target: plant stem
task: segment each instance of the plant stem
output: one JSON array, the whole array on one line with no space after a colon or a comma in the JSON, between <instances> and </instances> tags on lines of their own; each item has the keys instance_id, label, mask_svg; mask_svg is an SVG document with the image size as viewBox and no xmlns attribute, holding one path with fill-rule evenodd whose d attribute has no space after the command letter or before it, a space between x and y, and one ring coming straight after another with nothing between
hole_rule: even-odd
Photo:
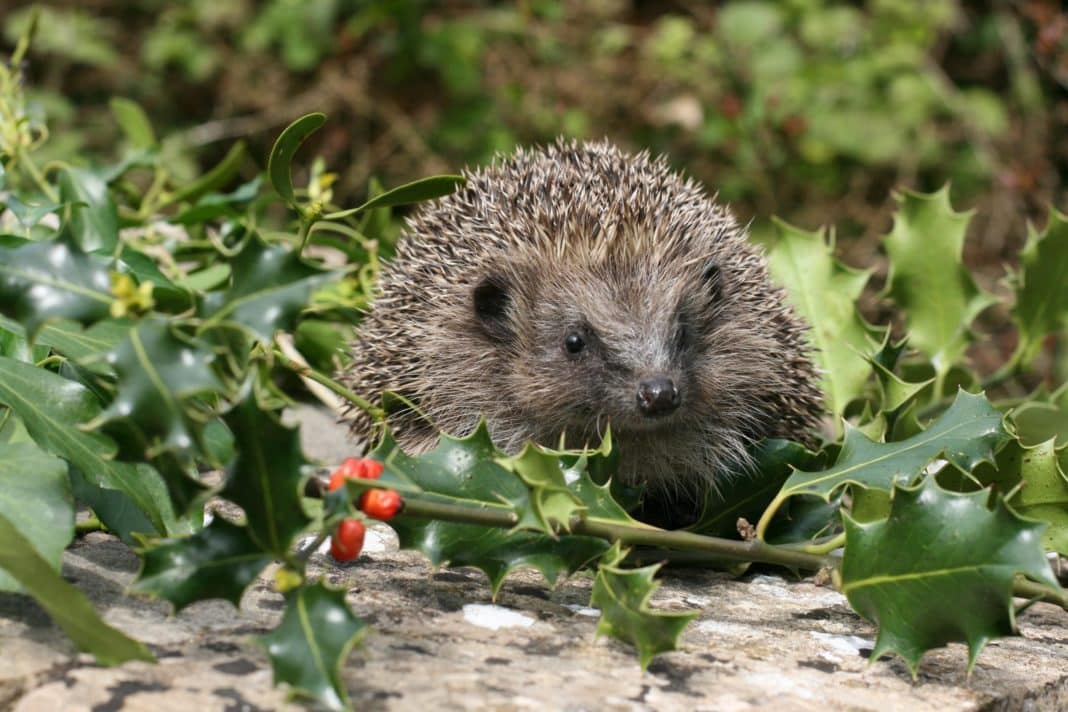
<instances>
[{"instance_id":1,"label":"plant stem","mask_svg":"<svg viewBox=\"0 0 1068 712\"><path fill-rule=\"evenodd\" d=\"M90 516L89 518L75 523L75 531L78 536L93 532L102 531L107 531L107 529L100 519L95 516Z\"/></svg>"},{"instance_id":2,"label":"plant stem","mask_svg":"<svg viewBox=\"0 0 1068 712\"><path fill-rule=\"evenodd\" d=\"M1063 609L1068 610L1068 593L1054 591L1044 585L1022 578L1018 578L1014 581L1013 588L1013 595L1022 598L1036 599L1057 605Z\"/></svg>"},{"instance_id":3,"label":"plant stem","mask_svg":"<svg viewBox=\"0 0 1068 712\"><path fill-rule=\"evenodd\" d=\"M45 196L52 202L59 202L59 195L55 190L45 179L30 156L22 150L17 150L15 156L16 162L22 166Z\"/></svg>"},{"instance_id":4,"label":"plant stem","mask_svg":"<svg viewBox=\"0 0 1068 712\"><path fill-rule=\"evenodd\" d=\"M278 349L273 349L273 355L281 365L299 375L310 379L324 386L332 392L356 406L368 414L376 421L381 420L385 415L384 411L336 381L314 369L295 362Z\"/></svg>"},{"instance_id":5,"label":"plant stem","mask_svg":"<svg viewBox=\"0 0 1068 712\"><path fill-rule=\"evenodd\" d=\"M772 545L759 541L738 541L705 536L689 532L664 530L646 525L611 522L600 519L579 519L573 521L569 529L571 534L597 537L630 545L643 545L661 548L705 552L720 558L738 561L768 563L795 569L817 570L834 563L826 557ZM407 499L403 513L407 516L507 528L513 528L519 519L509 510L488 505L480 507L413 499Z\"/></svg>"}]
</instances>

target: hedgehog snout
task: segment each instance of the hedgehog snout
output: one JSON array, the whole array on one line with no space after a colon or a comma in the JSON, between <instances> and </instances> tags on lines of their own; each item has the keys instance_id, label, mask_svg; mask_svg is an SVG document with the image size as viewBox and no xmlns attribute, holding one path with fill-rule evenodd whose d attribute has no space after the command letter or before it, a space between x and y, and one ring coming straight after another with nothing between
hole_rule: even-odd
<instances>
[{"instance_id":1,"label":"hedgehog snout","mask_svg":"<svg viewBox=\"0 0 1068 712\"><path fill-rule=\"evenodd\" d=\"M640 381L637 391L637 405L642 414L647 417L655 417L667 415L675 411L681 403L681 395L673 379L666 376L658 376Z\"/></svg>"}]
</instances>

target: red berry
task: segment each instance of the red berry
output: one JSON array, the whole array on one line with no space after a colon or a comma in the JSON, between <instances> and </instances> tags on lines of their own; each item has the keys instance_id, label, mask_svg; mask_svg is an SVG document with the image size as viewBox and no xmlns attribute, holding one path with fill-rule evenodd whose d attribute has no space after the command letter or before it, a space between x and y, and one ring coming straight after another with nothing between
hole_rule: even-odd
<instances>
[{"instance_id":1,"label":"red berry","mask_svg":"<svg viewBox=\"0 0 1068 712\"><path fill-rule=\"evenodd\" d=\"M341 521L331 538L330 552L334 559L341 562L352 561L358 557L363 545L365 534L365 526L360 520L349 518Z\"/></svg>"},{"instance_id":2,"label":"red berry","mask_svg":"<svg viewBox=\"0 0 1068 712\"><path fill-rule=\"evenodd\" d=\"M369 458L347 458L342 464L332 475L328 485L328 491L332 492L343 487L345 479L378 479L384 470L383 464Z\"/></svg>"},{"instance_id":3,"label":"red berry","mask_svg":"<svg viewBox=\"0 0 1068 712\"><path fill-rule=\"evenodd\" d=\"M360 502L360 508L364 513L373 518L385 521L392 519L403 507L403 499L395 489L373 489L365 492L362 496Z\"/></svg>"},{"instance_id":4,"label":"red berry","mask_svg":"<svg viewBox=\"0 0 1068 712\"><path fill-rule=\"evenodd\" d=\"M363 473L362 477L368 479L376 480L380 478L384 470L384 467L380 462L366 457L363 461Z\"/></svg>"}]
</instances>

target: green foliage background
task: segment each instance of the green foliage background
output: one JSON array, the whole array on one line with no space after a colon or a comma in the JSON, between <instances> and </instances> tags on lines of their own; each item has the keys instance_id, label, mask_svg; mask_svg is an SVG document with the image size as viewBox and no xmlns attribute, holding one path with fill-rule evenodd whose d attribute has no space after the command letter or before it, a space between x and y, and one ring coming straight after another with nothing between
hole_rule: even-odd
<instances>
[{"instance_id":1,"label":"green foliage background","mask_svg":"<svg viewBox=\"0 0 1068 712\"><path fill-rule=\"evenodd\" d=\"M930 192L951 180L956 201L980 207L974 231L992 265L1024 240L1023 217L1041 216L1047 203L1063 204L1067 144L1064 118L1068 72L1065 15L1055 0L1015 3L940 0L657 2L538 0L514 3L430 2L426 0L98 0L93 3L48 1L29 66L33 98L48 108L58 140L50 149L65 156L81 148L112 151L116 136L105 114L110 96L128 96L144 106L163 136L182 130L177 142L200 150L199 160L212 164L232 138L248 137L253 155L264 156L275 133L296 115L322 110L334 119L313 147L339 175L339 198L361 196L372 175L391 183L485 161L495 152L563 134L612 140L661 153L718 191L745 219L775 215L806 228L837 224L845 242L884 231L892 209L885 197L898 184ZM30 4L15 0L2 17L3 35L12 44L27 23Z\"/></svg>"}]
</instances>

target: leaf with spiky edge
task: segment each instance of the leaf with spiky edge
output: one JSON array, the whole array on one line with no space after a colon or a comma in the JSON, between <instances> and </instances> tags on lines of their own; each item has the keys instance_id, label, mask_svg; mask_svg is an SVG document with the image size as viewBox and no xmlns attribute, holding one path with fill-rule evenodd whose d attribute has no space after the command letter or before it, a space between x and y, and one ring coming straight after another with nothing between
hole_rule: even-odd
<instances>
[{"instance_id":1,"label":"leaf with spiky edge","mask_svg":"<svg viewBox=\"0 0 1068 712\"><path fill-rule=\"evenodd\" d=\"M948 185L932 195L905 191L900 196L892 230L883 240L891 262L887 291L906 316L911 344L932 360L939 384L952 366L960 362L971 339L970 325L981 311L995 302L994 297L979 288L961 261L963 243L971 212L958 213L951 208Z\"/></svg>"},{"instance_id":2,"label":"leaf with spiky edge","mask_svg":"<svg viewBox=\"0 0 1068 712\"><path fill-rule=\"evenodd\" d=\"M0 443L0 515L6 516L54 571L59 571L63 552L74 535L74 506L66 463L59 458L42 450L31 442ZM0 568L0 591L17 591L19 585Z\"/></svg>"},{"instance_id":3,"label":"leaf with spiky edge","mask_svg":"<svg viewBox=\"0 0 1068 712\"><path fill-rule=\"evenodd\" d=\"M131 660L154 661L154 657L142 644L107 625L94 609L82 591L62 578L4 515L0 515L0 567L17 580L79 649L91 653L101 665L116 665Z\"/></svg>"},{"instance_id":4,"label":"leaf with spiky edge","mask_svg":"<svg viewBox=\"0 0 1068 712\"><path fill-rule=\"evenodd\" d=\"M488 577L495 597L508 573L522 566L534 567L553 585L562 576L579 569L599 557L609 545L601 538L563 534L557 539L543 533L528 531L511 531L478 525L415 519L402 516L391 521L391 526L397 531L402 547L421 551L435 565L471 566L482 570ZM528 487L522 480L499 464L506 456L494 446L483 422L473 432L460 440L443 434L436 449L417 457L406 455L388 432L371 456L386 465L380 483L398 489L406 498L420 497L442 502L471 505L514 512L528 507ZM584 493L602 514L612 511L602 502L596 503L597 493L607 494L587 481Z\"/></svg>"},{"instance_id":5,"label":"leaf with spiky edge","mask_svg":"<svg viewBox=\"0 0 1068 712\"><path fill-rule=\"evenodd\" d=\"M116 393L111 403L92 423L92 427L102 427L106 430L114 421L122 421L123 429L133 428L140 437L119 439L124 451L119 455L124 459L144 459L165 450L182 453L203 449L201 433L202 426L188 405L189 399L209 393L221 393L227 390L211 367L217 356L208 345L175 332L170 323L162 318L147 318L130 330L122 343L107 354L106 360L118 376ZM131 440L137 443L131 448L125 447Z\"/></svg>"},{"instance_id":6,"label":"leaf with spiky edge","mask_svg":"<svg viewBox=\"0 0 1068 712\"><path fill-rule=\"evenodd\" d=\"M985 396L959 391L951 407L924 431L902 441L887 443L874 442L855 429L847 430L846 437L834 466L821 472L795 471L786 482L778 497L782 499L797 494L813 494L828 499L845 484L852 484L889 491L898 482L910 483L921 475L927 464L936 457L943 457L962 471L971 472L978 464L992 459L995 449L1011 437L1004 426L1002 414L993 408Z\"/></svg>"},{"instance_id":7,"label":"leaf with spiky edge","mask_svg":"<svg viewBox=\"0 0 1068 712\"><path fill-rule=\"evenodd\" d=\"M102 434L84 431L80 426L96 416L100 409L99 401L83 386L42 369L0 356L0 402L10 407L23 421L27 430L39 446L67 460L80 470L90 484L103 489L118 491L143 514L156 532L162 534L167 531L167 520L170 514L170 502L158 473L146 466L117 462L111 459L116 451L115 443Z\"/></svg>"},{"instance_id":8,"label":"leaf with spiky edge","mask_svg":"<svg viewBox=\"0 0 1068 712\"><path fill-rule=\"evenodd\" d=\"M1011 313L1020 333L1019 350L1023 364L1030 363L1037 354L1045 337L1068 327L1068 217L1055 209L1051 209L1047 228L1040 234L1031 226L1026 246L1021 254L1021 267L1014 277L1017 298Z\"/></svg>"},{"instance_id":9,"label":"leaf with spiky edge","mask_svg":"<svg viewBox=\"0 0 1068 712\"><path fill-rule=\"evenodd\" d=\"M101 256L87 254L63 239L40 242L32 242L5 236L0 243L0 311L20 322L32 339L42 324L52 319L65 318L88 324L107 317L113 300L109 277L112 261Z\"/></svg>"},{"instance_id":10,"label":"leaf with spiky edge","mask_svg":"<svg viewBox=\"0 0 1068 712\"><path fill-rule=\"evenodd\" d=\"M519 477L528 488L526 501L517 503L518 522L515 529L529 529L555 536L556 527L569 528L572 517L585 510L577 496L570 491L565 481L559 455L528 443L520 454L513 457L497 459L498 464Z\"/></svg>"},{"instance_id":11,"label":"leaf with spiky edge","mask_svg":"<svg viewBox=\"0 0 1068 712\"><path fill-rule=\"evenodd\" d=\"M1014 438L996 454L995 466L985 465L976 470L974 486L992 484L1008 501L1013 510L1023 516L1045 522L1049 525L1042 535L1045 549L1068 556L1068 477L1065 473L1065 467L1068 463L1068 446L1057 447L1053 438L1030 446Z\"/></svg>"},{"instance_id":12,"label":"leaf with spiky edge","mask_svg":"<svg viewBox=\"0 0 1068 712\"><path fill-rule=\"evenodd\" d=\"M272 560L272 556L261 548L250 536L247 528L216 517L209 525L190 537L153 542L148 548L141 551L143 563L134 591L164 598L173 604L176 612L193 602L220 597L238 606L245 589Z\"/></svg>"},{"instance_id":13,"label":"leaf with spiky edge","mask_svg":"<svg viewBox=\"0 0 1068 712\"><path fill-rule=\"evenodd\" d=\"M305 467L309 464L301 448L298 429L283 426L274 415L260 408L255 394L250 388L245 397L223 417L233 434L237 455L228 469L226 483L220 495L242 507L247 517L250 535L262 549L280 558L286 557L292 539L310 521L301 506Z\"/></svg>"},{"instance_id":14,"label":"leaf with spiky edge","mask_svg":"<svg viewBox=\"0 0 1068 712\"><path fill-rule=\"evenodd\" d=\"M772 277L786 288L789 302L810 326L807 336L814 348L813 356L820 368L822 387L828 408L835 417L836 428L840 427L840 418L848 404L862 395L870 372L865 356L871 349L868 337L872 329L858 314L855 304L870 276L870 271L854 270L834 259L833 235L826 239L823 230L810 233L776 220L777 241L768 255L768 264Z\"/></svg>"},{"instance_id":15,"label":"leaf with spiky edge","mask_svg":"<svg viewBox=\"0 0 1068 712\"><path fill-rule=\"evenodd\" d=\"M231 263L232 269L228 290L204 294L198 311L205 320L203 328L209 328L223 322L232 322L242 326L261 340L270 342L278 330L292 331L313 290L327 281L336 278L338 273L325 271L304 262L296 251L285 245L267 245L254 236Z\"/></svg>"},{"instance_id":16,"label":"leaf with spiky edge","mask_svg":"<svg viewBox=\"0 0 1068 712\"><path fill-rule=\"evenodd\" d=\"M606 635L631 644L637 648L641 669L645 670L655 655L676 649L681 632L698 614L691 612L673 612L652 610L649 606L649 601L660 584L653 579L661 565L655 565L632 569L622 569L621 564L627 553L617 541L604 555L598 565L589 604L602 612L596 628L598 635Z\"/></svg>"},{"instance_id":17,"label":"leaf with spiky edge","mask_svg":"<svg viewBox=\"0 0 1068 712\"><path fill-rule=\"evenodd\" d=\"M349 652L366 631L366 624L353 614L346 603L344 590L331 590L320 582L296 588L286 595L287 603L281 623L274 631L257 639L266 649L273 667L275 683L282 682L289 684L296 694L310 697L329 710L349 709L346 690L340 676L340 668Z\"/></svg>"},{"instance_id":18,"label":"leaf with spiky edge","mask_svg":"<svg viewBox=\"0 0 1068 712\"><path fill-rule=\"evenodd\" d=\"M924 652L959 640L969 646L969 673L981 649L992 639L1016 633L1012 593L1014 577L1019 573L1056 591L1061 591L1040 544L1043 524L1021 519L997 497L992 510L987 508L988 490L956 495L943 489L931 477L916 488L895 488L889 518L862 524L845 515L846 543L841 572L842 590L855 610L880 627L871 660L895 651L903 658L915 678Z\"/></svg>"},{"instance_id":19,"label":"leaf with spiky edge","mask_svg":"<svg viewBox=\"0 0 1068 712\"><path fill-rule=\"evenodd\" d=\"M886 330L880 348L870 356L869 360L878 385L879 399L878 415L861 421L868 423L861 427L866 434L878 440L886 440L893 439L897 422L919 395L936 379L932 378L916 382L906 381L895 373L895 368L908 343L905 338L896 344L891 341L890 330Z\"/></svg>"}]
</instances>

